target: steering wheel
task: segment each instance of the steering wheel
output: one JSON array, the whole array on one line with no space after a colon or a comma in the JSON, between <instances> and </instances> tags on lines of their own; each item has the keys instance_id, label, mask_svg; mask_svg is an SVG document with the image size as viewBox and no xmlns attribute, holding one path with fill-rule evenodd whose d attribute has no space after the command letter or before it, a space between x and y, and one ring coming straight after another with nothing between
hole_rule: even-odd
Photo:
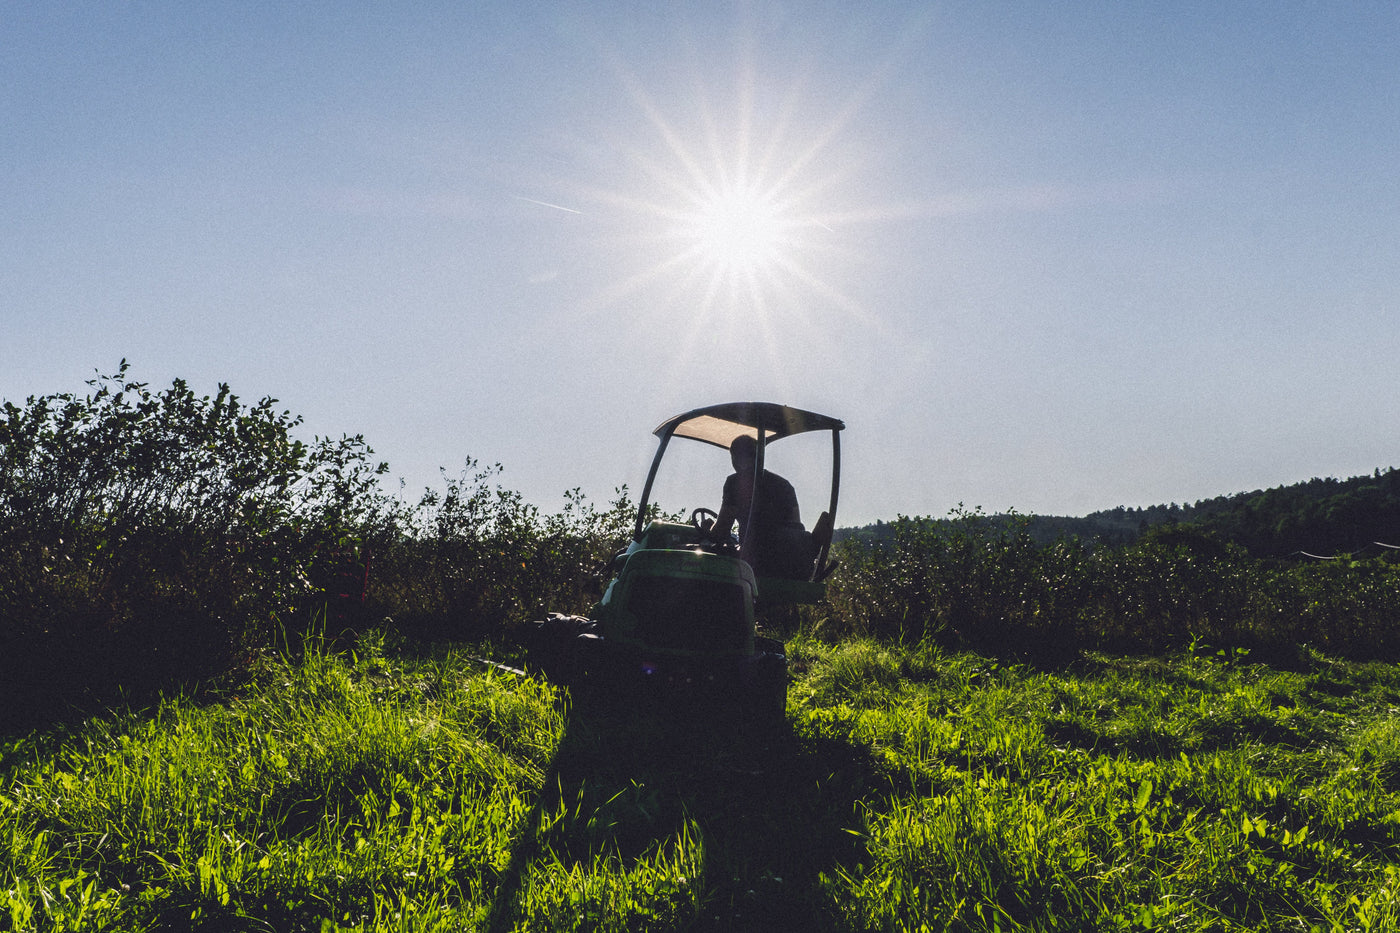
<instances>
[{"instance_id":1,"label":"steering wheel","mask_svg":"<svg viewBox=\"0 0 1400 933\"><path fill-rule=\"evenodd\" d=\"M718 514L709 508L700 507L694 509L690 516L690 523L703 534L708 534L714 523L718 519ZM709 518L709 528L703 520L707 515Z\"/></svg>"}]
</instances>

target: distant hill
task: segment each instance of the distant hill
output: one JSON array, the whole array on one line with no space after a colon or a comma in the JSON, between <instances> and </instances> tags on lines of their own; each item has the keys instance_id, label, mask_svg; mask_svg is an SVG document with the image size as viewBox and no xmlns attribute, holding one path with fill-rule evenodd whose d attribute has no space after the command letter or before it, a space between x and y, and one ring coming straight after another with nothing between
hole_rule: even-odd
<instances>
[{"instance_id":1,"label":"distant hill","mask_svg":"<svg viewBox=\"0 0 1400 933\"><path fill-rule=\"evenodd\" d=\"M1285 556L1301 552L1324 556L1375 549L1374 541L1400 546L1400 470L1393 468L1343 480L1317 478L1291 485L1215 497L1190 504L1172 504L1138 508L1119 507L1078 517L1048 516L1023 517L1034 540L1044 544L1066 537L1111 546L1131 543L1149 529L1170 524L1189 525L1245 547L1253 555L1263 557ZM889 523L880 522L860 528L840 529L838 537L884 538L891 532ZM1008 516L993 516L989 520L1002 523L1016 519ZM940 524L948 519L927 519Z\"/></svg>"}]
</instances>

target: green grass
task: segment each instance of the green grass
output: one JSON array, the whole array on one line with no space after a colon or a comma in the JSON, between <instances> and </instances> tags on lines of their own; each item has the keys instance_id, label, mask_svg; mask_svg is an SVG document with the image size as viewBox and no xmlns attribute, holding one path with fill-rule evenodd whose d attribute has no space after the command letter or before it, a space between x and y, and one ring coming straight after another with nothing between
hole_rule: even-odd
<instances>
[{"instance_id":1,"label":"green grass","mask_svg":"<svg viewBox=\"0 0 1400 933\"><path fill-rule=\"evenodd\" d=\"M794 674L786 729L774 734L602 699L562 697L549 685L492 671L451 650L424 655L367 643L352 657L309 652L301 661L268 660L249 684L215 702L177 699L6 742L0 762L0 929L21 930L1264 930L1394 930L1400 917L1400 668L1311 657L1287 671L1201 650L1168 658L1085 657L1072 666L1040 671L976 656L858 641L832 645L802 635L789 642Z\"/></svg>"}]
</instances>

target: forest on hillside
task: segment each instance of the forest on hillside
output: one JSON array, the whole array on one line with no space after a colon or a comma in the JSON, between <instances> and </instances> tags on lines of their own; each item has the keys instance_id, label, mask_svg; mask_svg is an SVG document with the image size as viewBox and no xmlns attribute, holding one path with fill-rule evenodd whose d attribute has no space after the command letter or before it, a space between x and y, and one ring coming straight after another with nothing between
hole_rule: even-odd
<instances>
[{"instance_id":1,"label":"forest on hillside","mask_svg":"<svg viewBox=\"0 0 1400 933\"><path fill-rule=\"evenodd\" d=\"M1324 557L1372 555L1400 547L1400 471L1393 467L1349 479L1315 478L1299 483L1199 500L1193 504L1170 504L1131 508L1121 506L1078 517L1006 514L988 518L1001 526L1023 525L1036 543L1047 545L1063 539L1075 539L1095 545L1122 546L1135 542L1148 531L1166 526L1185 526L1225 542L1237 544L1254 557ZM842 530L841 536L872 539L888 538L893 532L890 522ZM935 525L955 519L926 519Z\"/></svg>"}]
</instances>

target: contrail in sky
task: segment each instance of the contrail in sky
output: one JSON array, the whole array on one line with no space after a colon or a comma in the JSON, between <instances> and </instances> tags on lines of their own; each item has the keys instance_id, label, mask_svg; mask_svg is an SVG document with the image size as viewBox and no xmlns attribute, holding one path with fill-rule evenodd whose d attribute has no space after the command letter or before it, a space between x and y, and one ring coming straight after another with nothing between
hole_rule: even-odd
<instances>
[{"instance_id":1,"label":"contrail in sky","mask_svg":"<svg viewBox=\"0 0 1400 933\"><path fill-rule=\"evenodd\" d=\"M520 200L530 203L567 212L578 214L583 213L578 210L521 196L515 196Z\"/></svg>"}]
</instances>

